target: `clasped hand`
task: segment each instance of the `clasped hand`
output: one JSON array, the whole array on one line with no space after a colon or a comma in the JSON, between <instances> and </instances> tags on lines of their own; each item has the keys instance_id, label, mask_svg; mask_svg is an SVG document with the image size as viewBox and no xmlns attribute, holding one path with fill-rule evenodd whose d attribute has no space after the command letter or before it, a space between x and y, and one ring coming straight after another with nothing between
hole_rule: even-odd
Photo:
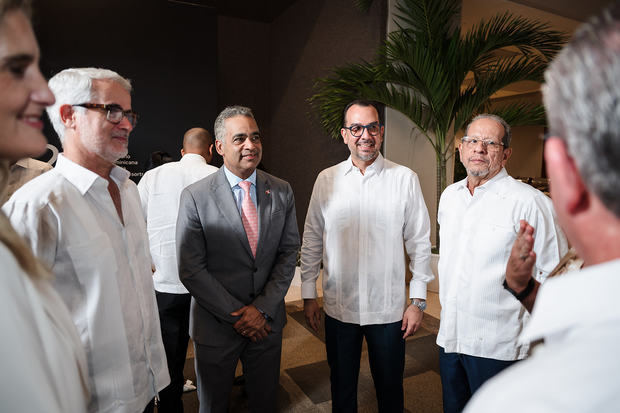
<instances>
[{"instance_id":1,"label":"clasped hand","mask_svg":"<svg viewBox=\"0 0 620 413\"><path fill-rule=\"evenodd\" d=\"M242 317L233 325L234 329L241 335L255 342L264 339L270 333L271 328L262 313L253 305L249 305L243 307L236 311L231 313L232 316L238 316Z\"/></svg>"}]
</instances>

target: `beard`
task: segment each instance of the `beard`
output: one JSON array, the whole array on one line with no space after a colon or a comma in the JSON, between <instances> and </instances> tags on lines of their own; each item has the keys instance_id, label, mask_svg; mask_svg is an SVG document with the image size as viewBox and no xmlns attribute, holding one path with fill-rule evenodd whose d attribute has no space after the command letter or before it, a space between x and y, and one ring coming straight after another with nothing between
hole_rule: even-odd
<instances>
[{"instance_id":1,"label":"beard","mask_svg":"<svg viewBox=\"0 0 620 413\"><path fill-rule=\"evenodd\" d=\"M92 139L82 138L82 142L85 148L90 152L111 163L115 163L119 159L124 158L128 153L128 145L124 145L108 140L103 137L93 137ZM129 136L125 135L126 139Z\"/></svg>"},{"instance_id":2,"label":"beard","mask_svg":"<svg viewBox=\"0 0 620 413\"><path fill-rule=\"evenodd\" d=\"M375 142L371 140L373 152L365 154L361 154L359 150L356 151L356 155L358 159L365 162L370 161L374 159L378 156L379 150ZM359 145L369 142L370 141L362 141L358 142L358 146Z\"/></svg>"},{"instance_id":3,"label":"beard","mask_svg":"<svg viewBox=\"0 0 620 413\"><path fill-rule=\"evenodd\" d=\"M378 151L373 152L373 153L365 155L359 155L358 153L358 158L363 161L369 161L375 159L378 155Z\"/></svg>"},{"instance_id":4,"label":"beard","mask_svg":"<svg viewBox=\"0 0 620 413\"><path fill-rule=\"evenodd\" d=\"M483 177L489 174L490 170L488 167L483 169L478 170L474 170L467 168L466 169L468 175L474 177Z\"/></svg>"}]
</instances>

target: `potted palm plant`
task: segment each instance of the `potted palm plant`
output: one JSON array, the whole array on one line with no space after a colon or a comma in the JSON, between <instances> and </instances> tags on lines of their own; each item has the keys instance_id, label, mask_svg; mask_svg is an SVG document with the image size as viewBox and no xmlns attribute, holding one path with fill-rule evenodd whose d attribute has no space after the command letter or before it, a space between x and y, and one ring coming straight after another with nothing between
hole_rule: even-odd
<instances>
[{"instance_id":1,"label":"potted palm plant","mask_svg":"<svg viewBox=\"0 0 620 413\"><path fill-rule=\"evenodd\" d=\"M400 112L410 119L432 146L435 152L437 173L436 192L437 202L447 183L446 170L447 161L454 155L454 137L476 113L487 112L496 113L512 125L543 125L545 121L543 105L521 102L517 102L499 106L491 106L491 96L512 83L528 80L542 82L544 69L566 40L566 35L550 28L547 24L506 13L481 21L463 34L460 25L461 0L399 0L396 6L395 23L399 29L390 33L373 62L362 61L333 69L327 77L319 79L314 87L316 92L308 101L318 112L322 126L336 139L342 125L341 110L348 102L356 98L374 100ZM358 5L367 6L372 2L357 0ZM439 232L437 227L436 247L439 247Z\"/></svg>"}]
</instances>

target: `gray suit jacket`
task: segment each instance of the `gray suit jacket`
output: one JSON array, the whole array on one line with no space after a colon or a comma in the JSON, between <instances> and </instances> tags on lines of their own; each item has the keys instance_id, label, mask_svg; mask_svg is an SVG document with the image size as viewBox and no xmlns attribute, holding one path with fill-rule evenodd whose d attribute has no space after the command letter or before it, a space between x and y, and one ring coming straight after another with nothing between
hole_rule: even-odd
<instances>
[{"instance_id":1,"label":"gray suit jacket","mask_svg":"<svg viewBox=\"0 0 620 413\"><path fill-rule=\"evenodd\" d=\"M264 312L272 319L270 323L272 330L280 332L286 322L284 298L294 274L299 241L293 192L288 183L257 169L256 187L259 222L259 237L256 258L253 257L233 194L222 167L219 171L189 186L182 192L177 225L177 247L180 279L193 297L191 310L190 333L194 341L200 344L224 344L236 335L232 326L239 318L229 314L246 305L253 304Z\"/></svg>"}]
</instances>

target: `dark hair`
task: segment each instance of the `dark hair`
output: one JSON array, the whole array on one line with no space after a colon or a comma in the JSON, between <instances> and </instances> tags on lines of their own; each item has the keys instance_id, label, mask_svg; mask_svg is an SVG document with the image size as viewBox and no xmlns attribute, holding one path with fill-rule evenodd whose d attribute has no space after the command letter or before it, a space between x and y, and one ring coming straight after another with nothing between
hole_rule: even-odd
<instances>
[{"instance_id":1,"label":"dark hair","mask_svg":"<svg viewBox=\"0 0 620 413\"><path fill-rule=\"evenodd\" d=\"M379 119L379 123L383 124L384 105L378 102L362 99L356 99L351 102L344 108L342 118L342 122L343 126L346 126L346 115L348 111L352 106L356 105L364 107L373 107L377 112Z\"/></svg>"},{"instance_id":2,"label":"dark hair","mask_svg":"<svg viewBox=\"0 0 620 413\"><path fill-rule=\"evenodd\" d=\"M0 20L2 20L7 12L14 10L20 10L24 13L30 18L31 14L31 0L0 0Z\"/></svg>"}]
</instances>

